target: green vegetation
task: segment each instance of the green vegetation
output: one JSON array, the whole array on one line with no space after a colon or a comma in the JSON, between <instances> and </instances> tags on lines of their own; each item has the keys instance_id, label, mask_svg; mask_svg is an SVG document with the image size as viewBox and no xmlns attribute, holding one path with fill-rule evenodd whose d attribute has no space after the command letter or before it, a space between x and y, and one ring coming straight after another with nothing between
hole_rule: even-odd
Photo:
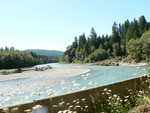
<instances>
[{"instance_id":1,"label":"green vegetation","mask_svg":"<svg viewBox=\"0 0 150 113\"><path fill-rule=\"evenodd\" d=\"M127 113L131 111L134 112L132 111L134 110L130 110L134 107L138 107L136 106L142 105L147 106L145 105L150 105L149 90L148 88L148 91L141 91L141 90L136 92L136 93L131 90L128 90L129 94L130 95L123 96L123 97L118 94L117 96L117 94L113 94L111 90L109 90L106 88L102 94L105 99L106 99L103 103L104 108L103 110L98 108L97 108L99 112L105 112L103 111L110 113ZM145 110L144 106L142 109L138 109L137 111L133 111L136 112L144 112Z\"/></svg>"},{"instance_id":2,"label":"green vegetation","mask_svg":"<svg viewBox=\"0 0 150 113\"><path fill-rule=\"evenodd\" d=\"M34 52L39 55L49 56L50 57L52 62L58 62L59 61L59 57L65 53L62 51L53 50L49 50L35 49L28 49L24 51L30 52Z\"/></svg>"},{"instance_id":3,"label":"green vegetation","mask_svg":"<svg viewBox=\"0 0 150 113\"><path fill-rule=\"evenodd\" d=\"M8 48L7 46L5 49L1 48L0 51L0 69L9 69L20 68L33 66L39 64L47 63L51 62L56 61L56 60L50 57L51 56L37 55L36 53L32 52L19 51L14 49L14 47Z\"/></svg>"},{"instance_id":4,"label":"green vegetation","mask_svg":"<svg viewBox=\"0 0 150 113\"><path fill-rule=\"evenodd\" d=\"M115 58L119 56L120 58L126 57L136 62L145 61L149 62L150 42L150 22L147 22L144 16L141 16L138 21L135 18L133 21L129 22L129 20L125 21L123 24L119 24L117 25L115 21L112 27L112 35L108 36L108 35L97 36L97 34L94 29L93 27L91 30L90 37L86 37L84 33L83 34L78 37L80 38L75 37L74 41L71 45L67 47L67 49L61 57L60 56L59 62L62 63L92 63L104 60L109 59Z\"/></svg>"}]
</instances>

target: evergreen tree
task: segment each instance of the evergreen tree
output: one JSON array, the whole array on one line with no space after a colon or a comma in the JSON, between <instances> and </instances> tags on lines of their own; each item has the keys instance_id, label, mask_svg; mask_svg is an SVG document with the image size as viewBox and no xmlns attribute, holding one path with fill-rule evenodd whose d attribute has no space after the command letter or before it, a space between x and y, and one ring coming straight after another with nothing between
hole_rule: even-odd
<instances>
[{"instance_id":1,"label":"evergreen tree","mask_svg":"<svg viewBox=\"0 0 150 113\"><path fill-rule=\"evenodd\" d=\"M117 42L120 42L120 39L118 29L116 22L114 22L112 29L112 35L111 40L111 44L113 44Z\"/></svg>"},{"instance_id":2,"label":"evergreen tree","mask_svg":"<svg viewBox=\"0 0 150 113\"><path fill-rule=\"evenodd\" d=\"M129 27L130 27L130 23L128 19L124 22L124 33L126 34Z\"/></svg>"},{"instance_id":3,"label":"evergreen tree","mask_svg":"<svg viewBox=\"0 0 150 113\"><path fill-rule=\"evenodd\" d=\"M112 28L112 32L111 43L113 47L113 50L115 54L116 57L116 55L119 56L121 55L121 49L120 44L121 44L120 40L119 31L116 23L115 21ZM116 52L116 47L117 49L117 50ZM117 47L115 46L119 46Z\"/></svg>"},{"instance_id":4,"label":"evergreen tree","mask_svg":"<svg viewBox=\"0 0 150 113\"><path fill-rule=\"evenodd\" d=\"M146 26L147 22L144 16L141 16L139 19L139 28L140 36L143 34L146 29Z\"/></svg>"},{"instance_id":5,"label":"evergreen tree","mask_svg":"<svg viewBox=\"0 0 150 113\"><path fill-rule=\"evenodd\" d=\"M104 46L105 50L108 50L110 47L109 42L109 38L107 34L104 39Z\"/></svg>"},{"instance_id":6,"label":"evergreen tree","mask_svg":"<svg viewBox=\"0 0 150 113\"><path fill-rule=\"evenodd\" d=\"M135 39L140 37L139 28L139 24L137 20L135 19L134 18L134 22L133 26L134 24L133 29L133 34L132 38L134 38Z\"/></svg>"},{"instance_id":7,"label":"evergreen tree","mask_svg":"<svg viewBox=\"0 0 150 113\"><path fill-rule=\"evenodd\" d=\"M123 25L119 24L119 31L120 41L121 55L122 56L124 56L126 53L126 48L125 37L126 33L125 35L126 30L125 25L124 23Z\"/></svg>"},{"instance_id":8,"label":"evergreen tree","mask_svg":"<svg viewBox=\"0 0 150 113\"><path fill-rule=\"evenodd\" d=\"M89 46L94 46L95 49L94 50L98 48L98 46L96 42L97 42L97 35L94 28L92 28L91 31L89 43Z\"/></svg>"},{"instance_id":9,"label":"evergreen tree","mask_svg":"<svg viewBox=\"0 0 150 113\"><path fill-rule=\"evenodd\" d=\"M126 43L128 43L133 37L135 39L140 37L139 31L139 27L138 23L136 19L135 18L133 22L131 22L130 26L127 31L126 38Z\"/></svg>"},{"instance_id":10,"label":"evergreen tree","mask_svg":"<svg viewBox=\"0 0 150 113\"><path fill-rule=\"evenodd\" d=\"M148 21L145 26L145 30L148 31L150 30L150 23Z\"/></svg>"},{"instance_id":11,"label":"evergreen tree","mask_svg":"<svg viewBox=\"0 0 150 113\"><path fill-rule=\"evenodd\" d=\"M86 42L86 38L84 32L82 36L81 34L79 37L79 49L83 48Z\"/></svg>"},{"instance_id":12,"label":"evergreen tree","mask_svg":"<svg viewBox=\"0 0 150 113\"><path fill-rule=\"evenodd\" d=\"M78 40L76 36L74 39L74 41L72 45L74 49L77 49L78 45Z\"/></svg>"},{"instance_id":13,"label":"evergreen tree","mask_svg":"<svg viewBox=\"0 0 150 113\"><path fill-rule=\"evenodd\" d=\"M97 43L98 49L101 43L102 45L102 40L100 36L98 36L97 39Z\"/></svg>"}]
</instances>

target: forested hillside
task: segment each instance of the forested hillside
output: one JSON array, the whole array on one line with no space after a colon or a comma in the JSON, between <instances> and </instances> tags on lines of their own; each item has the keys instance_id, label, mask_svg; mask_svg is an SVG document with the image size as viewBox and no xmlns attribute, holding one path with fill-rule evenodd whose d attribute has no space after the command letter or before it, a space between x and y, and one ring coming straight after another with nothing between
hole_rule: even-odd
<instances>
[{"instance_id":1,"label":"forested hillside","mask_svg":"<svg viewBox=\"0 0 150 113\"><path fill-rule=\"evenodd\" d=\"M77 38L76 36L74 39L74 43L73 41L72 45L68 46L66 51L65 51L64 55L60 57L59 61L65 63L78 63L76 62L83 63L88 63L100 61L107 59L114 58L119 56L123 57L124 56L132 57L130 58L135 59L136 62L143 60L149 59L149 55L150 47L150 41L148 37L150 37L150 31L149 32L145 32L149 30L150 30L150 26L150 22L147 22L144 16L140 16L139 20L134 19L133 21L126 20L124 23L117 24L115 21L112 27L112 35L108 36L108 35L97 36L97 34L94 28L91 29L91 31L90 36L86 37L86 35L84 33Z\"/></svg>"},{"instance_id":2,"label":"forested hillside","mask_svg":"<svg viewBox=\"0 0 150 113\"><path fill-rule=\"evenodd\" d=\"M39 55L35 54L37 53L31 52L19 51L14 49L14 47L9 48L7 47L3 49L2 47L0 50L0 69L7 69L20 68L33 66L39 64L47 63L55 61L54 59L49 56Z\"/></svg>"},{"instance_id":3,"label":"forested hillside","mask_svg":"<svg viewBox=\"0 0 150 113\"><path fill-rule=\"evenodd\" d=\"M34 52L39 55L43 55L51 58L51 61L56 62L57 62L59 61L59 57L65 53L63 51L51 50L35 49L28 49L24 51L30 52Z\"/></svg>"},{"instance_id":4,"label":"forested hillside","mask_svg":"<svg viewBox=\"0 0 150 113\"><path fill-rule=\"evenodd\" d=\"M62 51L53 50L49 50L37 49L28 49L24 51L30 52L34 52L38 54L39 55L53 56L58 56L63 55L64 52Z\"/></svg>"}]
</instances>

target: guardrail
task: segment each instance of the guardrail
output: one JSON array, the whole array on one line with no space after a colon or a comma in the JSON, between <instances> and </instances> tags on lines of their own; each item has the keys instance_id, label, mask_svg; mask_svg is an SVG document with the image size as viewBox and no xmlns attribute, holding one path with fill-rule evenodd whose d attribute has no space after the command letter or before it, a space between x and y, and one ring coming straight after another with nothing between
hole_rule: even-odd
<instances>
[{"instance_id":1,"label":"guardrail","mask_svg":"<svg viewBox=\"0 0 150 113\"><path fill-rule=\"evenodd\" d=\"M75 101L79 103L76 103L81 106L81 110L80 108L81 111L83 107L88 106L95 106L95 102L98 100L100 100L104 99L102 95L103 92L105 88L112 90L112 94L119 94L120 96L124 96L129 94L128 90L131 90L136 93L136 91L143 90L148 90L148 88L150 85L150 83L149 82L145 82L148 78L150 75L146 75L142 76L126 80L118 82L105 85L88 89L74 92L52 97L41 99L26 103L24 103L16 105L8 106L4 108L0 108L0 113L31 113L31 110L33 110L32 113L38 113L40 112L36 112L36 109L37 108L41 108L37 110L42 110L44 111L41 113L56 113L60 110L71 109L77 109L78 107L79 106L75 106L74 103ZM98 102L101 103L101 101Z\"/></svg>"}]
</instances>

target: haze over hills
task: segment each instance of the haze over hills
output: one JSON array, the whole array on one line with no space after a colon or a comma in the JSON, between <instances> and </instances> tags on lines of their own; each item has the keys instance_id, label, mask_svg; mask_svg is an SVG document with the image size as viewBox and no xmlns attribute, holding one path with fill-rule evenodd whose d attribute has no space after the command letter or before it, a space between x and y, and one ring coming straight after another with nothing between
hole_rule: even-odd
<instances>
[{"instance_id":1,"label":"haze over hills","mask_svg":"<svg viewBox=\"0 0 150 113\"><path fill-rule=\"evenodd\" d=\"M31 51L37 53L39 55L53 56L60 56L64 54L64 52L62 51L55 50L51 50L37 49L27 49L24 51L31 52Z\"/></svg>"}]
</instances>

